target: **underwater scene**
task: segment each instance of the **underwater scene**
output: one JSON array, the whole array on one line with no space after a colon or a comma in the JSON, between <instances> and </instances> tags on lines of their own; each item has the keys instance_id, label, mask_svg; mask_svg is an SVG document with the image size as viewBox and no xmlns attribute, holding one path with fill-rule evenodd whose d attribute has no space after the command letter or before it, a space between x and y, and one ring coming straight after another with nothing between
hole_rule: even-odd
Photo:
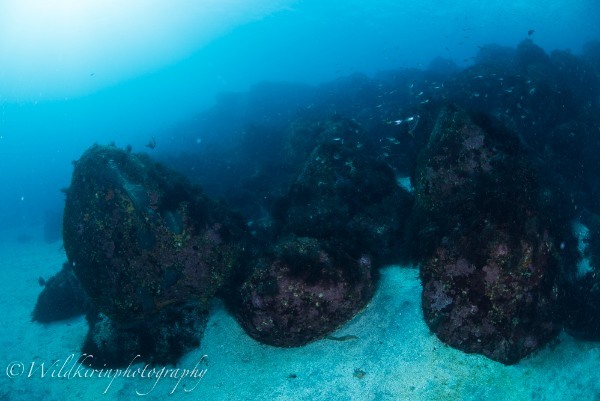
<instances>
[{"instance_id":1,"label":"underwater scene","mask_svg":"<svg viewBox=\"0 0 600 401\"><path fill-rule=\"evenodd\" d=\"M355 400L359 401L412 400L600 401L600 3L595 0L503 1L149 0L0 0L0 388L0 400Z\"/></svg>"}]
</instances>

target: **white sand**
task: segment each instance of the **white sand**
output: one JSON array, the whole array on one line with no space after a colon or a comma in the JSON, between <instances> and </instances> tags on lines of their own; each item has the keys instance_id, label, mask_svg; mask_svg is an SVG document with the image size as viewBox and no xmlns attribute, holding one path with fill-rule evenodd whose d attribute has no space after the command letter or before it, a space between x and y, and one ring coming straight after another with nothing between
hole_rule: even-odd
<instances>
[{"instance_id":1,"label":"white sand","mask_svg":"<svg viewBox=\"0 0 600 401\"><path fill-rule=\"evenodd\" d=\"M416 270L391 267L383 269L379 290L368 308L337 332L335 336L354 335L359 339L347 341L321 340L300 348L283 349L262 345L248 337L224 309L221 302L216 301L200 349L187 355L177 367L191 369L205 353L208 357L207 372L201 380L183 379L173 394L169 395L178 380L164 377L147 396L137 396L136 391L144 393L151 389L155 379L141 378L116 378L105 394L110 378L50 377L52 370L43 379L38 368L31 377L26 377L32 364L45 363L46 369L56 359L60 360L54 369L55 375L63 361L71 354L79 355L79 347L87 331L84 317L47 325L31 323L30 315L41 288L37 282L39 275L47 278L59 270L65 256L59 244L49 245L35 238L30 243L18 244L14 234L0 232L0 267L2 274L0 326L0 400L56 400L79 399L124 400L137 399L160 400L375 400L589 400L600 399L600 344L575 340L567 335L561 335L559 344L552 350L548 347L514 366L507 367L477 355L467 355L446 346L430 334L422 319L420 307L420 287ZM23 375L10 379L7 374L7 368L12 361L21 361L26 369ZM356 368L365 371L364 378L354 377ZM183 391L184 384L187 389L197 385L191 393ZM16 365L12 372L20 371Z\"/></svg>"}]
</instances>

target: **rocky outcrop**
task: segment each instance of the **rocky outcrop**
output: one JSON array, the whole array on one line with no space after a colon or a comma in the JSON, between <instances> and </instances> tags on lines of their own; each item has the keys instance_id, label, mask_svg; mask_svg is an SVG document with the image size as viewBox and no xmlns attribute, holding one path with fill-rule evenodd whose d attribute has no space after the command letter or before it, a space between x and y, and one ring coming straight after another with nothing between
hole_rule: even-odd
<instances>
[{"instance_id":1,"label":"rocky outcrop","mask_svg":"<svg viewBox=\"0 0 600 401\"><path fill-rule=\"evenodd\" d=\"M415 213L423 217L423 227L429 227L420 274L423 283L422 306L426 322L441 340L463 351L478 353L504 363L514 363L554 338L561 328L562 322L558 306L559 292L557 286L558 264L555 251L558 247L541 215L540 195L534 171L518 140L486 119L476 120L465 112L451 106L441 111L427 147L420 157L416 175Z\"/></svg>"}]
</instances>

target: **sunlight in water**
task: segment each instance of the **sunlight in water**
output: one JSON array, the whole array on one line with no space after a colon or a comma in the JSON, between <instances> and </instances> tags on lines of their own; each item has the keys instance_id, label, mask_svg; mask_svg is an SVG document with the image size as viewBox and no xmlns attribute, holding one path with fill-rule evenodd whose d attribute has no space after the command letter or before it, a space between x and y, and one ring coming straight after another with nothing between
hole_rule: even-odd
<instances>
[{"instance_id":1,"label":"sunlight in water","mask_svg":"<svg viewBox=\"0 0 600 401\"><path fill-rule=\"evenodd\" d=\"M151 0L5 0L0 3L0 85L2 98L42 98L78 95L141 74L155 70L187 57L211 40L241 24L260 18L285 6L292 1L274 0L245 1L239 0Z\"/></svg>"}]
</instances>

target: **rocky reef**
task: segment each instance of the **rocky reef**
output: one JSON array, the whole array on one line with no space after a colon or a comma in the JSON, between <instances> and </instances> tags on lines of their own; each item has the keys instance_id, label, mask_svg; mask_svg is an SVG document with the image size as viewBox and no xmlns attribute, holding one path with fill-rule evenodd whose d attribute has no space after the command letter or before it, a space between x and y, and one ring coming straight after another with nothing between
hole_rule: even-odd
<instances>
[{"instance_id":1,"label":"rocky reef","mask_svg":"<svg viewBox=\"0 0 600 401\"><path fill-rule=\"evenodd\" d=\"M399 69L368 77L359 73L317 86L263 83L246 93L221 95L214 107L174 133L182 147L157 147L156 160L111 146L93 146L77 161L65 203L63 235L71 276L63 276L64 282L76 281L89 296L88 320L91 328L84 349L99 355L99 363L123 363L126 353L141 352L153 363L170 363L199 343L211 298L221 296L247 333L265 344L288 347L302 345L327 335L364 308L377 288L378 268L386 263L418 266L423 285L422 305L425 322L442 341L468 353L478 353L509 365L545 346L562 330L585 340L600 340L600 185L597 177L600 170L600 43L590 42L579 56L567 51L545 52L528 38L514 48L492 45L482 46L472 65L462 69L438 57L427 70ZM39 309L51 310L54 297L41 296Z\"/></svg>"},{"instance_id":2,"label":"rocky reef","mask_svg":"<svg viewBox=\"0 0 600 401\"><path fill-rule=\"evenodd\" d=\"M427 147L420 156L416 171L415 200L416 213L425 216L423 223L437 232L429 232L431 249L425 250L420 272L423 284L422 305L426 322L442 341L467 352L477 352L504 363L513 363L551 340L561 330L561 316L559 312L558 261L554 254L559 245L541 217L540 195L535 173L517 138L483 120L477 121L462 110L449 106L441 111Z\"/></svg>"},{"instance_id":3,"label":"rocky reef","mask_svg":"<svg viewBox=\"0 0 600 401\"><path fill-rule=\"evenodd\" d=\"M63 234L68 261L95 308L109 319L113 331L148 334L148 322L152 321L153 332L173 324L174 316L188 317L190 313L201 319L212 298L243 263L244 245L246 235L244 223L224 206L204 195L199 187L191 185L184 177L154 162L146 155L130 153L112 146L96 146L86 151L76 164L71 184L66 193ZM157 352L163 352L161 341L155 340L156 349L145 354L151 361ZM132 356L144 350L129 349ZM119 335L104 337L118 339ZM92 334L99 331L92 326ZM132 341L127 342L134 345L141 342ZM197 341L192 341L190 346L197 345Z\"/></svg>"}]
</instances>

